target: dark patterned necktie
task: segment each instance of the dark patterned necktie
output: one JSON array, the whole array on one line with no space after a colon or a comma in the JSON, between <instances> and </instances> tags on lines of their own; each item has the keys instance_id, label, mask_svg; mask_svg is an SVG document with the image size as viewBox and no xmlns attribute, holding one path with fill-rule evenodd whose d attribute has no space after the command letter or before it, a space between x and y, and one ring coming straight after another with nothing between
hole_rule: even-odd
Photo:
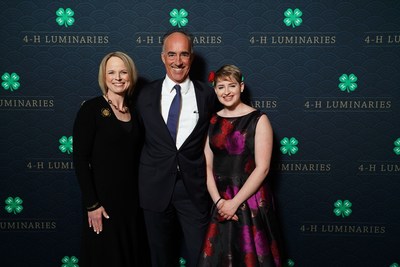
<instances>
[{"instance_id":1,"label":"dark patterned necktie","mask_svg":"<svg viewBox=\"0 0 400 267\"><path fill-rule=\"evenodd\" d=\"M167 122L167 126L174 141L175 143L176 141L177 130L181 106L181 89L180 85L175 85L174 88L176 90L176 94L171 104L169 111Z\"/></svg>"}]
</instances>

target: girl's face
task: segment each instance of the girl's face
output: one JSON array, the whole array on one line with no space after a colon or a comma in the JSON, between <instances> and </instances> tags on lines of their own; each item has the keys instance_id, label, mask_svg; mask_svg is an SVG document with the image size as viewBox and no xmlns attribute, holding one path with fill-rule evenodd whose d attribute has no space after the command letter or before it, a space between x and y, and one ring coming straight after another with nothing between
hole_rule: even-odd
<instances>
[{"instance_id":1,"label":"girl's face","mask_svg":"<svg viewBox=\"0 0 400 267\"><path fill-rule=\"evenodd\" d=\"M244 84L245 83L241 82L240 83L231 77L224 77L224 79L218 79L215 84L214 89L220 103L224 105L225 107L232 108L236 107L237 105L241 103L241 99L240 96L244 89Z\"/></svg>"}]
</instances>

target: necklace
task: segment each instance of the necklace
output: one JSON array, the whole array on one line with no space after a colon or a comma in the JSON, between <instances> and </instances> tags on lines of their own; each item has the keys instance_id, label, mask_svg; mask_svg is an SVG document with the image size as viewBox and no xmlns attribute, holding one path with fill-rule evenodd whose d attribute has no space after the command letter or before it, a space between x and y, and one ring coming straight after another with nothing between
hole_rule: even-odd
<instances>
[{"instance_id":1,"label":"necklace","mask_svg":"<svg viewBox=\"0 0 400 267\"><path fill-rule=\"evenodd\" d=\"M107 94L105 94L105 97L108 103L114 107L117 111L123 114L127 113L129 110L130 109L126 106L124 106L123 105L122 110L117 107L119 106L117 106L109 99Z\"/></svg>"}]
</instances>

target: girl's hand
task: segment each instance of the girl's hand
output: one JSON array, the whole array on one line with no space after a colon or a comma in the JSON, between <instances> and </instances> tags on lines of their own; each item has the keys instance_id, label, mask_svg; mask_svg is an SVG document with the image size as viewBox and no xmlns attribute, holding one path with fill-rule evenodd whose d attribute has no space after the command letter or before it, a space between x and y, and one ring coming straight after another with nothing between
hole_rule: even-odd
<instances>
[{"instance_id":1,"label":"girl's hand","mask_svg":"<svg viewBox=\"0 0 400 267\"><path fill-rule=\"evenodd\" d=\"M234 200L227 200L223 199L218 203L217 207L219 215L226 220L231 220L238 221L238 216L234 213L236 213L238 207Z\"/></svg>"}]
</instances>

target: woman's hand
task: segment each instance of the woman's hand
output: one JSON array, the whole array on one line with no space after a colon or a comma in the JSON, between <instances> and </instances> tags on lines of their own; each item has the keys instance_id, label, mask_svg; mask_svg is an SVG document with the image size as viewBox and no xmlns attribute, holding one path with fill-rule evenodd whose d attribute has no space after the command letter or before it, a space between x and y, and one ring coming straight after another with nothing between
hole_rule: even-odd
<instances>
[{"instance_id":1,"label":"woman's hand","mask_svg":"<svg viewBox=\"0 0 400 267\"><path fill-rule=\"evenodd\" d=\"M98 235L103 229L102 219L103 215L106 219L109 219L109 217L104 208L102 207L104 206L100 206L98 209L91 211L88 212L88 219L89 227L93 227L94 233L95 231Z\"/></svg>"},{"instance_id":2,"label":"woman's hand","mask_svg":"<svg viewBox=\"0 0 400 267\"><path fill-rule=\"evenodd\" d=\"M235 214L238 208L238 206L235 202L235 201L231 199L229 200L222 199L218 204L217 207L219 215L225 219L226 220L231 220L238 221L238 216Z\"/></svg>"}]
</instances>

